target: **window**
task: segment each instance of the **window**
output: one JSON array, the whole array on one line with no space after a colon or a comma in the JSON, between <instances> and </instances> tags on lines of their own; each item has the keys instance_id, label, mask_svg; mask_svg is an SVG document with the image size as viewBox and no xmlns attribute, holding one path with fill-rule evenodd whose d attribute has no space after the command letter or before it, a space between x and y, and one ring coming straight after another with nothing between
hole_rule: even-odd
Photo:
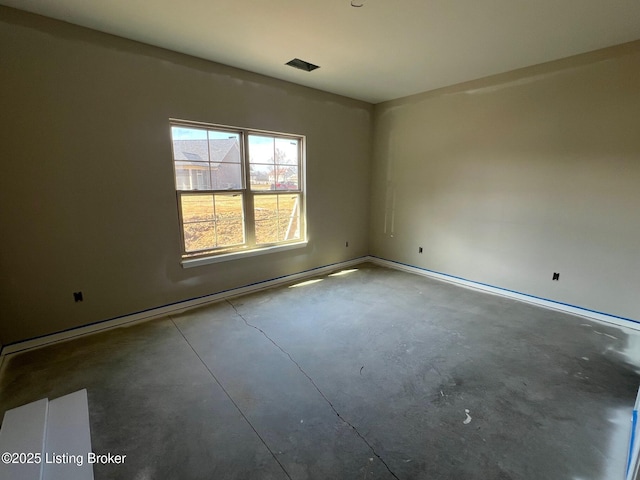
<instances>
[{"instance_id":1,"label":"window","mask_svg":"<svg viewBox=\"0 0 640 480\"><path fill-rule=\"evenodd\" d=\"M180 220L183 259L191 259L243 252L268 250L272 247L299 244L305 242L304 213L304 137L284 134L178 121L171 121L171 129L177 202Z\"/></svg>"}]
</instances>

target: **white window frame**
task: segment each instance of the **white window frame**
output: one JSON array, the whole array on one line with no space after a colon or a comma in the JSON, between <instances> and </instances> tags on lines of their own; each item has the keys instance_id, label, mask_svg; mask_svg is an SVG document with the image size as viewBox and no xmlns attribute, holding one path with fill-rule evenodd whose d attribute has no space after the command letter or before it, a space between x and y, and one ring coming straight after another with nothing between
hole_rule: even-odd
<instances>
[{"instance_id":1,"label":"white window frame","mask_svg":"<svg viewBox=\"0 0 640 480\"><path fill-rule=\"evenodd\" d=\"M240 135L240 161L243 186L239 189L227 189L180 190L178 186L173 136L170 130L174 184L176 195L180 236L181 254L181 264L185 268L208 264L305 247L307 243L306 208L306 139L305 135L285 133L184 120L169 118L170 128L178 127L207 130L224 131ZM206 194L232 194L235 193L242 195L244 220L244 243L236 246L219 247L196 252L187 252L184 233L184 222L182 216L181 199L183 195ZM298 188L282 190L252 190L249 157L249 135L264 136L296 140L298 144ZM256 244L255 237L254 198L263 195L286 194L295 193L299 195L299 225L300 238L264 244Z\"/></svg>"}]
</instances>

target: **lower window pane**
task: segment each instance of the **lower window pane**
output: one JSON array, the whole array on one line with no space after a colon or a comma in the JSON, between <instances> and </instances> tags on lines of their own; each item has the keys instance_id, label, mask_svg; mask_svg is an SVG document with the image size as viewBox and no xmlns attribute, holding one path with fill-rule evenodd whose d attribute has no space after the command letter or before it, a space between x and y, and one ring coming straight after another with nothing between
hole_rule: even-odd
<instances>
[{"instance_id":1,"label":"lower window pane","mask_svg":"<svg viewBox=\"0 0 640 480\"><path fill-rule=\"evenodd\" d=\"M254 213L256 225L255 231L257 244L273 243L278 241L278 195L259 195L254 198Z\"/></svg>"},{"instance_id":2,"label":"lower window pane","mask_svg":"<svg viewBox=\"0 0 640 480\"><path fill-rule=\"evenodd\" d=\"M196 195L184 195L180 196L182 215L182 221L185 223L209 221L214 221L214 196L210 194L198 194Z\"/></svg>"},{"instance_id":3,"label":"lower window pane","mask_svg":"<svg viewBox=\"0 0 640 480\"><path fill-rule=\"evenodd\" d=\"M242 244L244 243L244 231L242 217L233 219L233 218L217 222L217 236L218 246L228 246Z\"/></svg>"},{"instance_id":4,"label":"lower window pane","mask_svg":"<svg viewBox=\"0 0 640 480\"><path fill-rule=\"evenodd\" d=\"M256 244L269 244L278 242L277 218L269 221L256 221L255 231L256 235Z\"/></svg>"},{"instance_id":5,"label":"lower window pane","mask_svg":"<svg viewBox=\"0 0 640 480\"><path fill-rule=\"evenodd\" d=\"M181 194L182 219L186 253L191 253L220 248L240 245L245 242L245 235L243 205L243 195L238 193L220 194L205 193L207 194Z\"/></svg>"},{"instance_id":6,"label":"lower window pane","mask_svg":"<svg viewBox=\"0 0 640 480\"><path fill-rule=\"evenodd\" d=\"M254 200L256 227L256 244L265 244L300 239L300 221L299 194L277 194L275 195L257 195Z\"/></svg>"},{"instance_id":7,"label":"lower window pane","mask_svg":"<svg viewBox=\"0 0 640 480\"><path fill-rule=\"evenodd\" d=\"M279 241L286 241L300 238L300 221L299 195L283 194L278 195L279 215Z\"/></svg>"},{"instance_id":8,"label":"lower window pane","mask_svg":"<svg viewBox=\"0 0 640 480\"><path fill-rule=\"evenodd\" d=\"M184 231L185 249L187 253L216 248L216 233L215 222L195 222L184 224Z\"/></svg>"},{"instance_id":9,"label":"lower window pane","mask_svg":"<svg viewBox=\"0 0 640 480\"><path fill-rule=\"evenodd\" d=\"M217 231L217 241L216 246L221 247L241 244L245 242L244 231L243 198L241 194L236 193L232 194L215 194L215 216Z\"/></svg>"}]
</instances>

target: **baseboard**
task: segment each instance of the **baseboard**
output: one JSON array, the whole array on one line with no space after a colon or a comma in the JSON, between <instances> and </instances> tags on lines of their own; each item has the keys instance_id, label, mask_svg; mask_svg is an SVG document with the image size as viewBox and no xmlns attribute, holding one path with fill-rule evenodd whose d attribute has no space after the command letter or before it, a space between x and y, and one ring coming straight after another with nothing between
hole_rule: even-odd
<instances>
[{"instance_id":1,"label":"baseboard","mask_svg":"<svg viewBox=\"0 0 640 480\"><path fill-rule=\"evenodd\" d=\"M350 260L327 265L292 274L279 277L232 289L147 310L44 336L4 346L0 352L0 369L3 364L5 356L16 353L123 326L137 324L167 315L178 313L197 307L299 280L328 273L335 270L345 268L365 262L369 262L382 266L420 275L473 289L498 295L555 310L618 326L640 330L640 321L599 312L489 285L402 263L373 256L364 256Z\"/></svg>"},{"instance_id":2,"label":"baseboard","mask_svg":"<svg viewBox=\"0 0 640 480\"><path fill-rule=\"evenodd\" d=\"M478 290L514 299L528 303L594 320L640 331L640 321L600 312L531 295L473 281L466 279L410 265L373 256L365 258L374 264L408 272Z\"/></svg>"},{"instance_id":3,"label":"baseboard","mask_svg":"<svg viewBox=\"0 0 640 480\"><path fill-rule=\"evenodd\" d=\"M626 480L638 480L640 477L640 426L638 423L638 413L640 409L640 388L638 393L632 414L632 421L630 437L626 476Z\"/></svg>"},{"instance_id":4,"label":"baseboard","mask_svg":"<svg viewBox=\"0 0 640 480\"><path fill-rule=\"evenodd\" d=\"M283 276L232 289L155 308L107 320L36 338L18 342L4 346L0 353L0 367L2 364L5 356L55 343L112 329L144 322L167 315L178 313L197 307L261 290L307 278L325 274L336 270L345 268L368 261L370 257L359 257L359 258L318 267L293 274Z\"/></svg>"}]
</instances>

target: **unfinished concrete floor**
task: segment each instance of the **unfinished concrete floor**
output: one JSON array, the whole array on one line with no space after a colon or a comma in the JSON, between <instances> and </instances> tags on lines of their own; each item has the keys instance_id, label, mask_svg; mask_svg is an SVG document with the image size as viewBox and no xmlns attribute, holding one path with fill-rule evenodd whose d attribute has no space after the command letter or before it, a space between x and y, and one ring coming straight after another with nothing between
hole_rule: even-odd
<instances>
[{"instance_id":1,"label":"unfinished concrete floor","mask_svg":"<svg viewBox=\"0 0 640 480\"><path fill-rule=\"evenodd\" d=\"M607 325L366 263L346 275L318 277L323 281L294 288L276 288L130 327L120 328L7 357L0 380L0 416L5 410L44 397L52 399L85 387L88 391L93 449L97 453L127 454L125 465L95 466L95 479L516 479L595 480L623 478L631 414L640 379L638 362L629 355L640 352L639 332Z\"/></svg>"}]
</instances>

